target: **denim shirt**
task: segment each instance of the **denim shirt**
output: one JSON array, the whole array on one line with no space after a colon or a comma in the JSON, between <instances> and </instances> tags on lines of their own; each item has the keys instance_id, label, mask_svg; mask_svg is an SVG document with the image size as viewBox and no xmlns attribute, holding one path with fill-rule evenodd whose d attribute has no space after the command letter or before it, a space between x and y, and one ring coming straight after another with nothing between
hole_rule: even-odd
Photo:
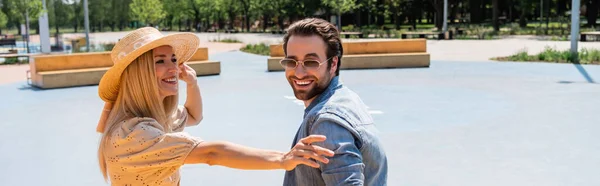
<instances>
[{"instance_id":1,"label":"denim shirt","mask_svg":"<svg viewBox=\"0 0 600 186\"><path fill-rule=\"evenodd\" d=\"M377 130L366 106L356 93L344 86L336 75L331 81L327 89L320 95L305 109L304 118L293 142L292 147L301 139L313 134L325 135L327 139L323 142L313 143L334 151L335 155L329 158L329 164L320 163L320 168L314 168L304 165L299 165L294 170L286 171L283 186L311 186L334 185L360 185L379 186L386 185L387 177L387 159L383 148L377 135Z\"/></svg>"}]
</instances>

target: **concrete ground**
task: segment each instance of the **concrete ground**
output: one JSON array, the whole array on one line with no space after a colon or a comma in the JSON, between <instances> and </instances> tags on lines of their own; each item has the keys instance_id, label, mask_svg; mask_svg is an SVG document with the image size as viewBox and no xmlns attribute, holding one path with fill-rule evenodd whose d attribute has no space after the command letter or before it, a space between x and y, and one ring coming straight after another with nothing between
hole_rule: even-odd
<instances>
[{"instance_id":1,"label":"concrete ground","mask_svg":"<svg viewBox=\"0 0 600 186\"><path fill-rule=\"evenodd\" d=\"M358 93L370 109L380 133L389 161L388 185L426 186L435 185L451 186L562 185L592 186L600 184L597 174L600 170L600 116L597 111L600 106L600 66L579 66L568 64L451 61L433 60L430 68L362 70L343 70L340 78L349 87ZM0 176L0 185L89 186L108 185L103 182L97 165L96 152L99 136L94 130L103 104L97 95L97 86L44 90L29 87L22 81L0 85L0 133ZM296 102L282 72L266 72L266 57L234 51L212 54L209 58L222 61L222 75L198 77L204 100L205 119L199 126L186 129L193 135L209 140L224 140L250 146L284 151L290 148L293 136L302 118L303 107ZM245 171L205 165L186 165L182 167L182 185L281 185L284 171Z\"/></svg>"}]
</instances>

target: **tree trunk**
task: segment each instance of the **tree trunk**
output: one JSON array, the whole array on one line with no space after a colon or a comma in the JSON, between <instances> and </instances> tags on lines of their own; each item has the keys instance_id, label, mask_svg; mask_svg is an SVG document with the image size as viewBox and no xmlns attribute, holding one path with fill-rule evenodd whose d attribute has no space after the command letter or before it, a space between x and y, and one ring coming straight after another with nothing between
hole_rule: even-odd
<instances>
[{"instance_id":1,"label":"tree trunk","mask_svg":"<svg viewBox=\"0 0 600 186\"><path fill-rule=\"evenodd\" d=\"M361 25L361 20L360 15L361 17L361 11L359 10L357 10L355 14L353 15L355 15L354 20L355 18L355 24L357 28L359 28L363 25Z\"/></svg>"},{"instance_id":2,"label":"tree trunk","mask_svg":"<svg viewBox=\"0 0 600 186\"><path fill-rule=\"evenodd\" d=\"M572 1L568 0L557 0L557 11L558 15L564 15L564 12L568 11L567 10L567 5Z\"/></svg>"},{"instance_id":3,"label":"tree trunk","mask_svg":"<svg viewBox=\"0 0 600 186\"><path fill-rule=\"evenodd\" d=\"M339 31L342 32L343 32L341 18L342 17L340 13L338 13L337 16L337 23L336 25Z\"/></svg>"},{"instance_id":4,"label":"tree trunk","mask_svg":"<svg viewBox=\"0 0 600 186\"><path fill-rule=\"evenodd\" d=\"M525 10L521 10L520 13L519 22L519 26L522 28L526 28L527 24L527 22L526 18L527 12Z\"/></svg>"},{"instance_id":5,"label":"tree trunk","mask_svg":"<svg viewBox=\"0 0 600 186\"><path fill-rule=\"evenodd\" d=\"M545 1L544 4L546 5L544 9L545 13L544 13L546 16L546 35L548 35L549 26L550 18L551 20L550 13L550 0L543 0Z\"/></svg>"},{"instance_id":6,"label":"tree trunk","mask_svg":"<svg viewBox=\"0 0 600 186\"><path fill-rule=\"evenodd\" d=\"M370 12L369 12L365 10L361 10L361 15L360 19L361 25L365 26L369 26L371 24L370 19Z\"/></svg>"},{"instance_id":7,"label":"tree trunk","mask_svg":"<svg viewBox=\"0 0 600 186\"><path fill-rule=\"evenodd\" d=\"M443 14L444 10L444 5L443 0L435 0L435 8L436 12L435 16L436 20L435 19L435 24L438 30L442 30L444 18Z\"/></svg>"},{"instance_id":8,"label":"tree trunk","mask_svg":"<svg viewBox=\"0 0 600 186\"><path fill-rule=\"evenodd\" d=\"M499 19L498 21L499 13L498 0L492 0L493 13L492 18L493 25L494 31L499 32Z\"/></svg>"},{"instance_id":9,"label":"tree trunk","mask_svg":"<svg viewBox=\"0 0 600 186\"><path fill-rule=\"evenodd\" d=\"M385 11L384 6L380 6L378 7L377 20L377 25L379 26L383 26L385 23L385 17L384 13ZM383 5L384 3L384 1L382 0L378 0L378 5Z\"/></svg>"},{"instance_id":10,"label":"tree trunk","mask_svg":"<svg viewBox=\"0 0 600 186\"><path fill-rule=\"evenodd\" d=\"M395 29L399 30L401 25L401 20L400 15L398 9L399 11L399 7L393 7L393 12L392 16L394 19Z\"/></svg>"},{"instance_id":11,"label":"tree trunk","mask_svg":"<svg viewBox=\"0 0 600 186\"><path fill-rule=\"evenodd\" d=\"M409 22L411 23L412 27L413 30L417 30L417 22L415 18L415 15L414 14L410 16Z\"/></svg>"},{"instance_id":12,"label":"tree trunk","mask_svg":"<svg viewBox=\"0 0 600 186\"><path fill-rule=\"evenodd\" d=\"M284 30L283 20L281 15L277 16L277 23L280 29L280 30Z\"/></svg>"},{"instance_id":13,"label":"tree trunk","mask_svg":"<svg viewBox=\"0 0 600 186\"><path fill-rule=\"evenodd\" d=\"M481 8L482 4L482 0L469 0L470 14L470 22L473 23L477 24L482 22L482 18L481 16L482 12Z\"/></svg>"},{"instance_id":14,"label":"tree trunk","mask_svg":"<svg viewBox=\"0 0 600 186\"><path fill-rule=\"evenodd\" d=\"M219 16L218 21L218 29L223 29L225 25L225 19L224 21L223 17Z\"/></svg>"},{"instance_id":15,"label":"tree trunk","mask_svg":"<svg viewBox=\"0 0 600 186\"><path fill-rule=\"evenodd\" d=\"M34 23L35 31L36 29L36 34L39 35L40 33L39 23L38 21L35 25Z\"/></svg>"},{"instance_id":16,"label":"tree trunk","mask_svg":"<svg viewBox=\"0 0 600 186\"><path fill-rule=\"evenodd\" d=\"M16 24L16 26L18 30L18 35L23 35L22 32L23 32L20 25L21 25L21 23L17 21Z\"/></svg>"},{"instance_id":17,"label":"tree trunk","mask_svg":"<svg viewBox=\"0 0 600 186\"><path fill-rule=\"evenodd\" d=\"M178 31L182 32L180 31L182 31L181 27L182 21L180 20L178 20Z\"/></svg>"},{"instance_id":18,"label":"tree trunk","mask_svg":"<svg viewBox=\"0 0 600 186\"><path fill-rule=\"evenodd\" d=\"M193 26L191 25L193 24L192 20L188 19L186 22L186 31L188 31L188 32L192 30Z\"/></svg>"},{"instance_id":19,"label":"tree trunk","mask_svg":"<svg viewBox=\"0 0 600 186\"><path fill-rule=\"evenodd\" d=\"M250 32L250 22L248 12L246 11L245 15L246 13L244 20L245 18L246 30L248 32Z\"/></svg>"},{"instance_id":20,"label":"tree trunk","mask_svg":"<svg viewBox=\"0 0 600 186\"><path fill-rule=\"evenodd\" d=\"M263 15L263 32L266 32L267 27L268 29L268 23L269 17L266 13L264 14Z\"/></svg>"},{"instance_id":21,"label":"tree trunk","mask_svg":"<svg viewBox=\"0 0 600 186\"><path fill-rule=\"evenodd\" d=\"M428 12L427 15L427 24L433 24L434 22L434 14L436 13L432 12Z\"/></svg>"},{"instance_id":22,"label":"tree trunk","mask_svg":"<svg viewBox=\"0 0 600 186\"><path fill-rule=\"evenodd\" d=\"M515 21L515 17L513 16L514 8L513 0L509 0L508 5L509 5L508 10L508 12L509 10L508 17L509 15L508 20L510 20L511 23Z\"/></svg>"},{"instance_id":23,"label":"tree trunk","mask_svg":"<svg viewBox=\"0 0 600 186\"><path fill-rule=\"evenodd\" d=\"M456 15L458 11L458 1L456 4L452 4L449 2L448 1L449 6L448 4L449 8L448 6L449 12L448 11L449 15L449 23L455 23L456 17Z\"/></svg>"},{"instance_id":24,"label":"tree trunk","mask_svg":"<svg viewBox=\"0 0 600 186\"><path fill-rule=\"evenodd\" d=\"M396 15L395 20L395 26L396 30L400 30L401 29L401 25L402 23L403 17L399 15Z\"/></svg>"},{"instance_id":25,"label":"tree trunk","mask_svg":"<svg viewBox=\"0 0 600 186\"><path fill-rule=\"evenodd\" d=\"M234 27L235 16L235 12L234 12L230 10L228 16L229 14L229 29L233 29Z\"/></svg>"},{"instance_id":26,"label":"tree trunk","mask_svg":"<svg viewBox=\"0 0 600 186\"><path fill-rule=\"evenodd\" d=\"M587 26L594 27L596 26L596 23L598 16L600 2L597 0L591 0L593 1L588 1L586 5L587 5L586 17L587 19Z\"/></svg>"}]
</instances>

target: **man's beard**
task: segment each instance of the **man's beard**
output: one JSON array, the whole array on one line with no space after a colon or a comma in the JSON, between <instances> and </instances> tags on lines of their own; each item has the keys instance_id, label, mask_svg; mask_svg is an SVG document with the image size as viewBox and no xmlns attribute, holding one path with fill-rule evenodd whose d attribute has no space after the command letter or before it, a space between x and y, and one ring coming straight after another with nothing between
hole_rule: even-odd
<instances>
[{"instance_id":1,"label":"man's beard","mask_svg":"<svg viewBox=\"0 0 600 186\"><path fill-rule=\"evenodd\" d=\"M331 80L330 74L326 74L322 79L319 79L314 76L310 76L303 79L314 79L315 81L314 80L310 86L314 87L308 90L297 90L296 87L294 80L300 80L292 76L288 76L288 80L293 89L295 97L300 100L305 101L309 100L322 93L326 90Z\"/></svg>"}]
</instances>

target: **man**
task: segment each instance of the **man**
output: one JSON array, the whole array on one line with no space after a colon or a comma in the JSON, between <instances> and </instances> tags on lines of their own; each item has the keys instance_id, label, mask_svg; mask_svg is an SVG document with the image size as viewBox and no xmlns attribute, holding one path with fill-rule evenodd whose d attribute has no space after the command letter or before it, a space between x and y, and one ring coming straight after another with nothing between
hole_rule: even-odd
<instances>
[{"instance_id":1,"label":"man","mask_svg":"<svg viewBox=\"0 0 600 186\"><path fill-rule=\"evenodd\" d=\"M285 36L283 46L286 57L280 62L284 68L286 77L292 88L297 99L304 101L305 107L304 120L298 130L293 144L298 143L300 139L313 134L325 135L327 139L323 142L314 144L330 149L336 153L327 164L320 164L319 169L306 166L298 166L294 170L285 172L284 186L357 185L370 185L377 186L386 185L387 175L387 158L378 137L374 122L365 105L356 93L344 86L339 78L339 68L342 61L343 50L338 31L334 25L322 19L308 18L294 23L289 27Z\"/></svg>"}]
</instances>

